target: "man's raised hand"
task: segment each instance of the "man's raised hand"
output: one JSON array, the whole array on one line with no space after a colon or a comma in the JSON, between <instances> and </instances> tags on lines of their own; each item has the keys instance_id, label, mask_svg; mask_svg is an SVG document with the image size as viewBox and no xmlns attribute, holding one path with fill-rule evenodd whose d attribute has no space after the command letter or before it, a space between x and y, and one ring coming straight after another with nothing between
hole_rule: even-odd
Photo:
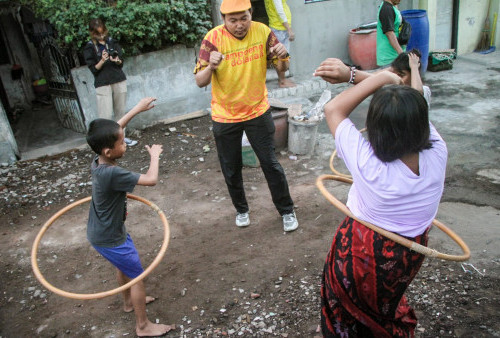
<instances>
[{"instance_id":1,"label":"man's raised hand","mask_svg":"<svg viewBox=\"0 0 500 338\"><path fill-rule=\"evenodd\" d=\"M211 70L216 70L224 58L224 56L222 53L215 51L213 51L210 53L209 66Z\"/></svg>"}]
</instances>

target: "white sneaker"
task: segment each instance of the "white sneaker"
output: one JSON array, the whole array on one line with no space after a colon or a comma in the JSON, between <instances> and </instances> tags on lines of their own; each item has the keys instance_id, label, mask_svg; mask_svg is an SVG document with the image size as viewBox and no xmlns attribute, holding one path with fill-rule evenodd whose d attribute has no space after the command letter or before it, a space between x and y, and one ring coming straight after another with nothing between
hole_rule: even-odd
<instances>
[{"instance_id":1,"label":"white sneaker","mask_svg":"<svg viewBox=\"0 0 500 338\"><path fill-rule=\"evenodd\" d=\"M236 217L236 226L241 227L245 227L249 225L250 223L249 215L247 211L246 213L238 213Z\"/></svg>"},{"instance_id":2,"label":"white sneaker","mask_svg":"<svg viewBox=\"0 0 500 338\"><path fill-rule=\"evenodd\" d=\"M283 222L283 227L285 232L290 232L296 230L298 227L298 222L296 217L295 212L291 212L293 213L286 214L282 216Z\"/></svg>"},{"instance_id":3,"label":"white sneaker","mask_svg":"<svg viewBox=\"0 0 500 338\"><path fill-rule=\"evenodd\" d=\"M128 147L129 146L135 146L138 142L138 141L127 138L124 138L124 140Z\"/></svg>"}]
</instances>

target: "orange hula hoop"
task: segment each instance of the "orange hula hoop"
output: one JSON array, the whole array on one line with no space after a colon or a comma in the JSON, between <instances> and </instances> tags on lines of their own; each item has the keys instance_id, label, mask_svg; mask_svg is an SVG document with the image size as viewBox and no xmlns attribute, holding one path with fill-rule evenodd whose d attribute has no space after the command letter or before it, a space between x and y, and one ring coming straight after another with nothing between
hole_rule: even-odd
<instances>
[{"instance_id":1,"label":"orange hula hoop","mask_svg":"<svg viewBox=\"0 0 500 338\"><path fill-rule=\"evenodd\" d=\"M153 261L140 275L121 286L110 290L97 293L88 294L74 293L65 291L54 286L47 281L39 270L37 259L37 253L39 244L41 239L49 227L62 215L75 207L91 200L91 196L79 200L67 206L60 210L55 214L43 225L33 243L31 255L31 262L33 271L35 276L42 285L49 290L54 293L64 297L80 300L98 299L114 295L128 289L143 279L153 271L157 267L164 256L169 243L170 235L170 231L169 224L163 211L155 204L144 198L131 194L127 194L127 198L139 201L147 205L157 212L164 226L164 237L162 245L157 255Z\"/></svg>"},{"instance_id":2,"label":"orange hula hoop","mask_svg":"<svg viewBox=\"0 0 500 338\"><path fill-rule=\"evenodd\" d=\"M445 225L436 219L433 220L432 224L438 228L454 240L459 245L463 252L463 255L451 255L442 253L436 250L417 243L395 233L388 231L368 222L359 219L351 213L347 206L327 191L323 183L326 180L334 180L345 183L352 184L352 176L338 172L334 167L333 160L338 150L334 150L329 160L330 168L336 175L322 175L317 178L316 185L325 198L333 205L347 216L350 217L374 231L390 239L395 242L423 255L430 257L459 262L469 260L471 253L467 245L458 235ZM359 131L364 132L366 128Z\"/></svg>"}]
</instances>

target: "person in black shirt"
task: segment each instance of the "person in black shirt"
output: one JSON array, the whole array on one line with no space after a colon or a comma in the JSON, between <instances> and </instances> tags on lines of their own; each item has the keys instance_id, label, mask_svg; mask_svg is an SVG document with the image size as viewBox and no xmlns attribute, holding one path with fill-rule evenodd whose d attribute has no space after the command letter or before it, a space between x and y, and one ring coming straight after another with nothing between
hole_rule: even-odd
<instances>
[{"instance_id":1,"label":"person in black shirt","mask_svg":"<svg viewBox=\"0 0 500 338\"><path fill-rule=\"evenodd\" d=\"M122 50L120 44L109 36L105 23L100 19L92 19L89 24L89 31L91 39L85 46L83 52L85 61L95 78L94 85L96 89L98 115L100 118L113 119L119 120L126 112L126 99L127 91L126 76L122 69L123 65ZM125 137L125 142L130 146L137 144L137 141Z\"/></svg>"},{"instance_id":2,"label":"person in black shirt","mask_svg":"<svg viewBox=\"0 0 500 338\"><path fill-rule=\"evenodd\" d=\"M397 7L401 0L384 0L379 8L377 26L377 66L386 67L400 54L405 51L405 46L401 46L398 41L399 34L399 30L403 20L401 13Z\"/></svg>"}]
</instances>

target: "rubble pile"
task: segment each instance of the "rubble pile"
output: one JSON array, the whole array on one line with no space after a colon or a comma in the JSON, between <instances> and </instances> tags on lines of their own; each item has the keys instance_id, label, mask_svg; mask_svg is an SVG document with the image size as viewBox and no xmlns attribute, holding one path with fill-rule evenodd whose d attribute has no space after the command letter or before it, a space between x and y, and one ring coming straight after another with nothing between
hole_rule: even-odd
<instances>
[{"instance_id":1,"label":"rubble pile","mask_svg":"<svg viewBox=\"0 0 500 338\"><path fill-rule=\"evenodd\" d=\"M90 165L95 154L88 148L73 151L53 157L49 157L31 161L20 161L13 164L0 166L0 213L5 214L11 209L26 207L47 208L53 205L68 204L91 194L91 184ZM129 147L125 156L119 160L119 165L133 171L144 173L149 165L149 154L143 145L156 143L162 144L164 149L160 166L160 173L165 174L171 168L180 166L191 173L194 163L205 162L205 157L208 153L213 152L214 146L209 127L201 128L197 125L189 127L184 123L179 123L172 125L164 126L160 128L161 133L149 136L147 131L143 132L135 132L135 136L141 142L137 146Z\"/></svg>"},{"instance_id":2,"label":"rubble pile","mask_svg":"<svg viewBox=\"0 0 500 338\"><path fill-rule=\"evenodd\" d=\"M7 213L9 209L34 206L38 208L42 208L65 201L69 203L74 201L79 196L90 194L91 188L89 165L93 155L87 151L74 151L55 159L20 162L0 168L0 212L3 214Z\"/></svg>"},{"instance_id":3,"label":"rubble pile","mask_svg":"<svg viewBox=\"0 0 500 338\"><path fill-rule=\"evenodd\" d=\"M270 284L265 284L252 291L241 288L234 288L229 292L234 298L220 307L219 314L215 316L206 313L203 309L199 310L197 306L193 307L195 315L185 316L179 326L181 335L186 337L203 336L219 337L224 336L276 336L281 337L314 336L320 322L320 304L319 293L321 278L321 274L317 272L303 277L281 276Z\"/></svg>"}]
</instances>

